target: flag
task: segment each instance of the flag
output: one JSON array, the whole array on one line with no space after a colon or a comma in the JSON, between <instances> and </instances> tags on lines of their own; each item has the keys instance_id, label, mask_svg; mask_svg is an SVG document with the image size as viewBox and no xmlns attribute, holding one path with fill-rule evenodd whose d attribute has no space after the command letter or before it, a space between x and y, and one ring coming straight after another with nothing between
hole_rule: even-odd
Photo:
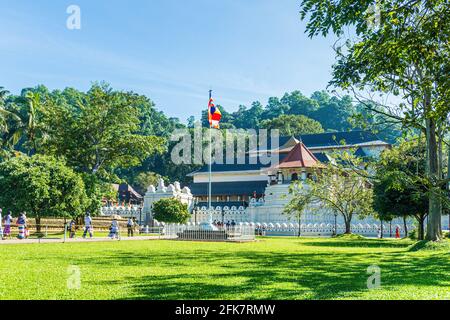
<instances>
[{"instance_id":1,"label":"flag","mask_svg":"<svg viewBox=\"0 0 450 320\"><path fill-rule=\"evenodd\" d=\"M220 110L215 106L212 98L210 98L208 106L208 118L210 125L211 128L215 128L218 129L219 127L219 123L221 119L222 116Z\"/></svg>"}]
</instances>

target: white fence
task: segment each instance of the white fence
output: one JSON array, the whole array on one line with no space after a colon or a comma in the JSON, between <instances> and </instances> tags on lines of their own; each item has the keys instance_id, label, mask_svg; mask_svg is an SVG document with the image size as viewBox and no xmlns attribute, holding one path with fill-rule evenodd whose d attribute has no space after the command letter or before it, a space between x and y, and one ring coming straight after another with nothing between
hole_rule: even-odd
<instances>
[{"instance_id":1,"label":"white fence","mask_svg":"<svg viewBox=\"0 0 450 320\"><path fill-rule=\"evenodd\" d=\"M215 230L207 230L198 225L172 225L174 224L164 226L164 237L167 239L192 240L205 241L251 241L255 239L255 229L253 226L243 225L239 225L227 227L220 227Z\"/></svg>"},{"instance_id":2,"label":"white fence","mask_svg":"<svg viewBox=\"0 0 450 320\"><path fill-rule=\"evenodd\" d=\"M337 224L335 230L335 225L330 223L301 224L301 226L297 223L274 223L256 223L255 226L257 235L278 236L284 235L289 236L298 235L299 229L302 236L330 236L334 234L341 234L345 233L345 224ZM379 236L381 229L379 224L351 224L351 231L352 233L370 237L375 237ZM401 237L405 237L405 231L403 225L395 224L396 225L383 224L383 237L395 236L396 228L398 228ZM412 231L414 229L414 225L408 225L408 231Z\"/></svg>"}]
</instances>

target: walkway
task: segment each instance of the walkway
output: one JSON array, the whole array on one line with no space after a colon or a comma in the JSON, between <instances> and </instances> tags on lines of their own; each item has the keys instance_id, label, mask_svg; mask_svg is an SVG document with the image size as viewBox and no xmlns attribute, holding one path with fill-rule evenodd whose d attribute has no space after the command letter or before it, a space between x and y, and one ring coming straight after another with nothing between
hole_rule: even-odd
<instances>
[{"instance_id":1,"label":"walkway","mask_svg":"<svg viewBox=\"0 0 450 320\"><path fill-rule=\"evenodd\" d=\"M164 239L164 237L154 236L137 236L135 237L123 237L119 240L115 239L111 239L107 237L98 237L90 238L82 239L84 238L66 239L65 243L77 243L96 242L101 242L124 241L134 241L149 240L153 240ZM0 245L15 244L19 244L54 243L64 243L65 240L61 238L54 238L32 239L25 239L21 240L12 238L12 240L0 240Z\"/></svg>"}]
</instances>

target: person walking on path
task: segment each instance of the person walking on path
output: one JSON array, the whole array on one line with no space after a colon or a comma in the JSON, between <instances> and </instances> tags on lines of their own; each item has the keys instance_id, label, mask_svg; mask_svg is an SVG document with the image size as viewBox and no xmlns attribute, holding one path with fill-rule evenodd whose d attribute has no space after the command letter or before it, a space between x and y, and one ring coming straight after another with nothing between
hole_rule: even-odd
<instances>
[{"instance_id":1,"label":"person walking on path","mask_svg":"<svg viewBox=\"0 0 450 320\"><path fill-rule=\"evenodd\" d=\"M26 213L24 212L22 212L19 216L17 220L18 232L18 239L25 239L26 237L26 223L27 225Z\"/></svg>"},{"instance_id":2,"label":"person walking on path","mask_svg":"<svg viewBox=\"0 0 450 320\"><path fill-rule=\"evenodd\" d=\"M89 212L87 212L84 220L85 224L84 232L83 234L83 238L86 238L88 231L91 239L92 237L93 239L93 230L92 219Z\"/></svg>"},{"instance_id":3,"label":"person walking on path","mask_svg":"<svg viewBox=\"0 0 450 320\"><path fill-rule=\"evenodd\" d=\"M396 227L395 236L396 239L399 239L400 238L400 234L399 227Z\"/></svg>"},{"instance_id":4,"label":"person walking on path","mask_svg":"<svg viewBox=\"0 0 450 320\"><path fill-rule=\"evenodd\" d=\"M127 225L128 237L133 237L134 235L134 222L132 218L130 217L127 222Z\"/></svg>"},{"instance_id":5,"label":"person walking on path","mask_svg":"<svg viewBox=\"0 0 450 320\"><path fill-rule=\"evenodd\" d=\"M11 240L11 225L13 221L12 215L12 211L8 211L8 214L4 217L3 222L3 235L5 239L9 237Z\"/></svg>"},{"instance_id":6,"label":"person walking on path","mask_svg":"<svg viewBox=\"0 0 450 320\"><path fill-rule=\"evenodd\" d=\"M108 236L112 239L116 238L119 239L119 235L118 237L119 231L119 224L116 217L114 217L112 223L111 222L110 232Z\"/></svg>"},{"instance_id":7,"label":"person walking on path","mask_svg":"<svg viewBox=\"0 0 450 320\"><path fill-rule=\"evenodd\" d=\"M134 222L133 229L134 233L139 234L140 232L139 224L137 222L135 217L133 217L133 224Z\"/></svg>"},{"instance_id":8,"label":"person walking on path","mask_svg":"<svg viewBox=\"0 0 450 320\"><path fill-rule=\"evenodd\" d=\"M69 224L69 238L73 239L74 237L75 239L76 229L76 223L74 219L73 218Z\"/></svg>"}]
</instances>

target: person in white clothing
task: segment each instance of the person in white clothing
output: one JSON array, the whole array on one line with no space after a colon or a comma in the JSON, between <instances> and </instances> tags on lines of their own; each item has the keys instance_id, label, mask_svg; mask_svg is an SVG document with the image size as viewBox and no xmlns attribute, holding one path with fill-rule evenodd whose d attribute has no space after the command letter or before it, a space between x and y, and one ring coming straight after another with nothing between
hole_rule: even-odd
<instances>
[{"instance_id":1,"label":"person in white clothing","mask_svg":"<svg viewBox=\"0 0 450 320\"><path fill-rule=\"evenodd\" d=\"M91 239L93 236L93 230L92 219L89 212L87 212L84 220L85 224L85 230L84 228L83 238L86 238L88 231Z\"/></svg>"},{"instance_id":2,"label":"person in white clothing","mask_svg":"<svg viewBox=\"0 0 450 320\"><path fill-rule=\"evenodd\" d=\"M111 224L109 236L112 239L116 238L119 239L119 224L116 217L114 217L112 222Z\"/></svg>"}]
</instances>

